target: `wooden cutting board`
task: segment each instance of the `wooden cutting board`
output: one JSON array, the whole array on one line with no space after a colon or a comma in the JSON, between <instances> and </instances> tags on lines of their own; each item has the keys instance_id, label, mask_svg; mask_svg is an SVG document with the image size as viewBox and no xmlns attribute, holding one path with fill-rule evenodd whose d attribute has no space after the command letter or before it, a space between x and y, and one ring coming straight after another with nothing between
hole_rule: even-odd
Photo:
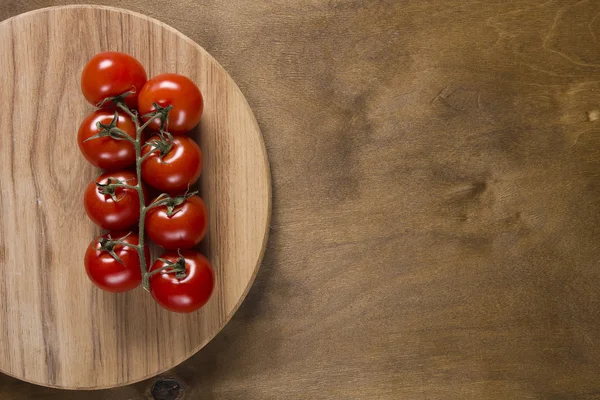
<instances>
[{"instance_id":1,"label":"wooden cutting board","mask_svg":"<svg viewBox=\"0 0 600 400\"><path fill-rule=\"evenodd\" d=\"M264 251L270 218L270 174L263 140L253 114L240 90L222 67L201 47L171 27L142 15L119 9L91 6L69 6L37 10L0 23L0 100L4 110L0 115L0 270L0 372L41 385L72 389L96 389L130 384L171 368L194 354L219 332L239 306L254 279ZM76 135L79 124L92 109L80 93L79 78L84 63L96 53L105 50L123 51L139 58L151 76L165 72L176 72L194 79L205 95L205 111L199 127L194 134L204 151L204 169L199 188L209 208L210 230L200 247L213 263L217 280L215 294L203 309L190 315L174 314L159 308L142 288L129 293L117 295L99 291L88 280L83 267L83 254L90 241L100 232L88 219L82 206L82 194L86 185L99 171L87 164L77 148Z\"/></svg>"}]
</instances>

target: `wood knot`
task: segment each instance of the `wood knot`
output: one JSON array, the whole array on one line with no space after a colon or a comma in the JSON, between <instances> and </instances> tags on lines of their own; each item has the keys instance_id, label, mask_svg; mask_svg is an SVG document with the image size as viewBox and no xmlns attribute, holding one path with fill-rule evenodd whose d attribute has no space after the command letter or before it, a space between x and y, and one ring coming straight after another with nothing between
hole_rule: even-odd
<instances>
[{"instance_id":1,"label":"wood knot","mask_svg":"<svg viewBox=\"0 0 600 400\"><path fill-rule=\"evenodd\" d=\"M593 122L599 119L600 117L600 110L594 109L596 110L591 110L587 112L588 121L591 122Z\"/></svg>"},{"instance_id":2,"label":"wood knot","mask_svg":"<svg viewBox=\"0 0 600 400\"><path fill-rule=\"evenodd\" d=\"M183 391L183 386L178 380L171 378L159 378L153 385L150 391L153 400L179 400L183 399L184 389Z\"/></svg>"}]
</instances>

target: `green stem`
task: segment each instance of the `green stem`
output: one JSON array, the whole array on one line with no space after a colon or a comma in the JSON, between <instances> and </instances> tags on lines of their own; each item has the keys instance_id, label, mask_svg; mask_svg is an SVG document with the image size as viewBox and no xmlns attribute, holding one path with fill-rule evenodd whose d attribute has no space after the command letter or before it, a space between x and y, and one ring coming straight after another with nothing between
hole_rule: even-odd
<instances>
[{"instance_id":1,"label":"green stem","mask_svg":"<svg viewBox=\"0 0 600 400\"><path fill-rule=\"evenodd\" d=\"M127 189L137 190L139 186L135 185L131 185L124 183L111 183L111 184L104 186L108 189L115 188L129 188Z\"/></svg>"},{"instance_id":2,"label":"green stem","mask_svg":"<svg viewBox=\"0 0 600 400\"><path fill-rule=\"evenodd\" d=\"M139 121L137 115L130 110L123 102L118 102L117 106L122 110L128 114L136 124L136 129L140 128L139 127Z\"/></svg>"},{"instance_id":3,"label":"green stem","mask_svg":"<svg viewBox=\"0 0 600 400\"><path fill-rule=\"evenodd\" d=\"M165 200L156 201L145 207L146 211L146 212L151 209L159 206L166 205L167 205L170 200L171 199L163 199Z\"/></svg>"},{"instance_id":4,"label":"green stem","mask_svg":"<svg viewBox=\"0 0 600 400\"><path fill-rule=\"evenodd\" d=\"M145 226L145 219L147 209L145 205L145 197L142 188L142 179L141 168L142 164L141 149L141 144L143 133L143 129L139 124L139 120L137 116L129 110L129 108L123 103L119 103L119 106L129 114L134 122L136 127L136 139L134 144L136 155L136 163L137 185L138 194L140 205L139 239L138 251L142 276L142 283L145 290L149 291L149 281L148 272L146 266L146 260L144 248Z\"/></svg>"},{"instance_id":5,"label":"green stem","mask_svg":"<svg viewBox=\"0 0 600 400\"><path fill-rule=\"evenodd\" d=\"M153 118L150 119L144 123L141 127L142 130L146 129L152 122L153 120Z\"/></svg>"},{"instance_id":6,"label":"green stem","mask_svg":"<svg viewBox=\"0 0 600 400\"><path fill-rule=\"evenodd\" d=\"M140 125L139 117L129 109L125 103L119 101L116 106L129 115L136 127L136 138L132 141L134 145L136 156L136 164L137 186L126 185L138 191L140 212L139 233L139 241L136 249L139 256L142 279L142 285L145 290L149 291L149 274L146 267L145 246L145 219L147 210L150 208L145 206L145 196L142 187L142 179L141 168L143 159L141 155L142 140L143 132L147 124Z\"/></svg>"},{"instance_id":7,"label":"green stem","mask_svg":"<svg viewBox=\"0 0 600 400\"><path fill-rule=\"evenodd\" d=\"M162 272L167 269L173 269L173 265L164 265L164 266L157 269L153 271L148 273L148 278L154 275Z\"/></svg>"},{"instance_id":8,"label":"green stem","mask_svg":"<svg viewBox=\"0 0 600 400\"><path fill-rule=\"evenodd\" d=\"M123 246L125 246L133 248L137 250L139 247L139 245L137 245L129 243L119 240L112 239L111 241L115 244Z\"/></svg>"},{"instance_id":9,"label":"green stem","mask_svg":"<svg viewBox=\"0 0 600 400\"><path fill-rule=\"evenodd\" d=\"M127 140L135 144L135 140L131 137L124 131L119 128L115 127L110 129L109 134L112 137L118 140Z\"/></svg>"},{"instance_id":10,"label":"green stem","mask_svg":"<svg viewBox=\"0 0 600 400\"><path fill-rule=\"evenodd\" d=\"M143 162L144 161L153 155L153 152L151 151L149 152L143 156L142 157L141 161Z\"/></svg>"}]
</instances>

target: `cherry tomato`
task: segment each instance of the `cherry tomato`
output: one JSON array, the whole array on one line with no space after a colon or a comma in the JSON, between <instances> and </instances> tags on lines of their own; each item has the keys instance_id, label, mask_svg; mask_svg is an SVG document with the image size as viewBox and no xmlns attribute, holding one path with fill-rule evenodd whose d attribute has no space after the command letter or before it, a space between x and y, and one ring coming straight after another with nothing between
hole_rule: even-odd
<instances>
[{"instance_id":1,"label":"cherry tomato","mask_svg":"<svg viewBox=\"0 0 600 400\"><path fill-rule=\"evenodd\" d=\"M87 140L100 132L97 127L98 122L104 125L110 125L114 118L114 113L107 110L96 110L83 121L78 132L78 144L81 151L86 159L95 166L105 170L114 170L126 168L134 164L136 159L136 155L134 146L130 141L114 139L109 136L100 137ZM136 139L136 128L134 123L128 115L120 112L116 121L116 127L128 134L132 139Z\"/></svg>"},{"instance_id":2,"label":"cherry tomato","mask_svg":"<svg viewBox=\"0 0 600 400\"><path fill-rule=\"evenodd\" d=\"M181 254L185 262L185 277L178 278L176 274L167 270L155 274L150 277L150 293L157 303L166 309L174 312L185 313L193 312L197 310L207 303L213 291L215 282L214 273L209 261L203 255L196 251L192 250L182 250ZM160 257L175 264L180 257L178 253L174 251L167 251ZM151 267L150 272L156 270L166 265L162 260L156 260Z\"/></svg>"},{"instance_id":3,"label":"cherry tomato","mask_svg":"<svg viewBox=\"0 0 600 400\"><path fill-rule=\"evenodd\" d=\"M136 108L138 96L143 87L147 81L147 75L143 67L139 61L133 57L127 54L119 52L102 52L92 57L84 67L81 78L81 86L82 92L89 103L96 106L108 97L114 97L129 91L135 92L125 98L125 103L131 108Z\"/></svg>"},{"instance_id":4,"label":"cherry tomato","mask_svg":"<svg viewBox=\"0 0 600 400\"><path fill-rule=\"evenodd\" d=\"M119 262L110 252L109 249L104 249L101 243L102 239L106 239L110 236L112 239L135 245L139 244L139 238L137 234L132 233L128 234L122 232L106 234L98 237L91 242L86 251L84 259L85 268L88 276L93 283L101 289L110 292L124 292L135 288L141 283L142 279L139 256L136 249L120 244L114 244L112 251L123 263ZM149 250L145 246L145 255L147 262L146 270L149 265L148 261L150 256Z\"/></svg>"},{"instance_id":5,"label":"cherry tomato","mask_svg":"<svg viewBox=\"0 0 600 400\"><path fill-rule=\"evenodd\" d=\"M159 206L151 209L147 212L145 224L146 232L152 241L162 247L171 250L192 248L200 242L206 233L207 227L208 217L206 205L202 199L196 195L194 195L182 201L183 203L174 207L170 216L167 205Z\"/></svg>"},{"instance_id":6,"label":"cherry tomato","mask_svg":"<svg viewBox=\"0 0 600 400\"><path fill-rule=\"evenodd\" d=\"M153 146L145 146L142 153L144 155L150 152L154 153L142 162L142 177L146 183L164 192L173 193L182 192L188 189L188 187L196 182L200 175L202 170L202 153L199 147L195 141L186 136L177 136L172 138L172 145L169 151L162 155L160 150ZM148 144L160 140L158 136L153 136L148 140Z\"/></svg>"},{"instance_id":7,"label":"cherry tomato","mask_svg":"<svg viewBox=\"0 0 600 400\"><path fill-rule=\"evenodd\" d=\"M142 89L139 95L139 109L141 116L156 111L153 102L164 108L170 105L174 108L170 110L167 122L167 130L174 135L183 134L193 129L199 122L201 118L203 110L203 98L199 89L193 81L182 75L171 73L165 73L154 77L147 82ZM151 123L150 128L154 130L160 130L160 120L157 118Z\"/></svg>"},{"instance_id":8,"label":"cherry tomato","mask_svg":"<svg viewBox=\"0 0 600 400\"><path fill-rule=\"evenodd\" d=\"M118 180L131 185L137 185L137 177L133 172L127 171L119 171L121 172L104 173L89 184L84 193L84 206L88 216L97 225L108 230L125 230L138 223L140 208L138 192L135 189L119 187L115 188L113 195L101 193L103 189L94 184L97 182L106 185L110 179L113 184Z\"/></svg>"}]
</instances>

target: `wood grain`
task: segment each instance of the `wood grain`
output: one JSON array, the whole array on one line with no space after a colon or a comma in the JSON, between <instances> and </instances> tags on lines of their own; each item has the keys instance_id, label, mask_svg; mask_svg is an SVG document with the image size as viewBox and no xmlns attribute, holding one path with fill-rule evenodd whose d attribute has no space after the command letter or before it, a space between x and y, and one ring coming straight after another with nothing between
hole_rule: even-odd
<instances>
[{"instance_id":1,"label":"wood grain","mask_svg":"<svg viewBox=\"0 0 600 400\"><path fill-rule=\"evenodd\" d=\"M186 33L214 56L240 85L261 126L273 172L273 220L265 258L250 293L230 323L203 350L170 372L187 384L187 400L351 400L596 400L600 398L600 95L600 2L587 0L450 1L446 0L241 0L219 1L178 0L167 7L150 0L129 0L126 7L155 16ZM2 376L0 393L10 400L143 400L154 379L114 390L80 393L39 388ZM10 0L0 4L0 15L7 17L31 8L74 0ZM119 0L97 0L114 5L126 3Z\"/></svg>"},{"instance_id":2,"label":"wood grain","mask_svg":"<svg viewBox=\"0 0 600 400\"><path fill-rule=\"evenodd\" d=\"M270 212L270 177L262 137L251 110L237 86L221 66L203 49L180 33L161 23L140 15L109 8L87 6L52 8L21 15L0 24L0 102L6 106L0 117L2 144L0 151L0 207L0 267L4 274L0 288L0 371L33 383L64 388L95 389L122 385L138 381L173 367L199 350L226 324L245 296L258 268L266 241ZM87 278L82 264L84 251L98 231L85 215L81 199L85 186L98 172L83 160L76 143L78 123L93 109L84 101L79 88L80 71L91 56L105 50L123 51L137 57L145 66L150 76L165 72L178 72L195 80L205 95L205 113L195 135L204 151L204 167L200 189L209 209L210 229L202 247L216 270L216 288L212 298L201 311L188 315L175 314L161 309L143 289L120 295L109 294L96 289Z\"/></svg>"}]
</instances>

